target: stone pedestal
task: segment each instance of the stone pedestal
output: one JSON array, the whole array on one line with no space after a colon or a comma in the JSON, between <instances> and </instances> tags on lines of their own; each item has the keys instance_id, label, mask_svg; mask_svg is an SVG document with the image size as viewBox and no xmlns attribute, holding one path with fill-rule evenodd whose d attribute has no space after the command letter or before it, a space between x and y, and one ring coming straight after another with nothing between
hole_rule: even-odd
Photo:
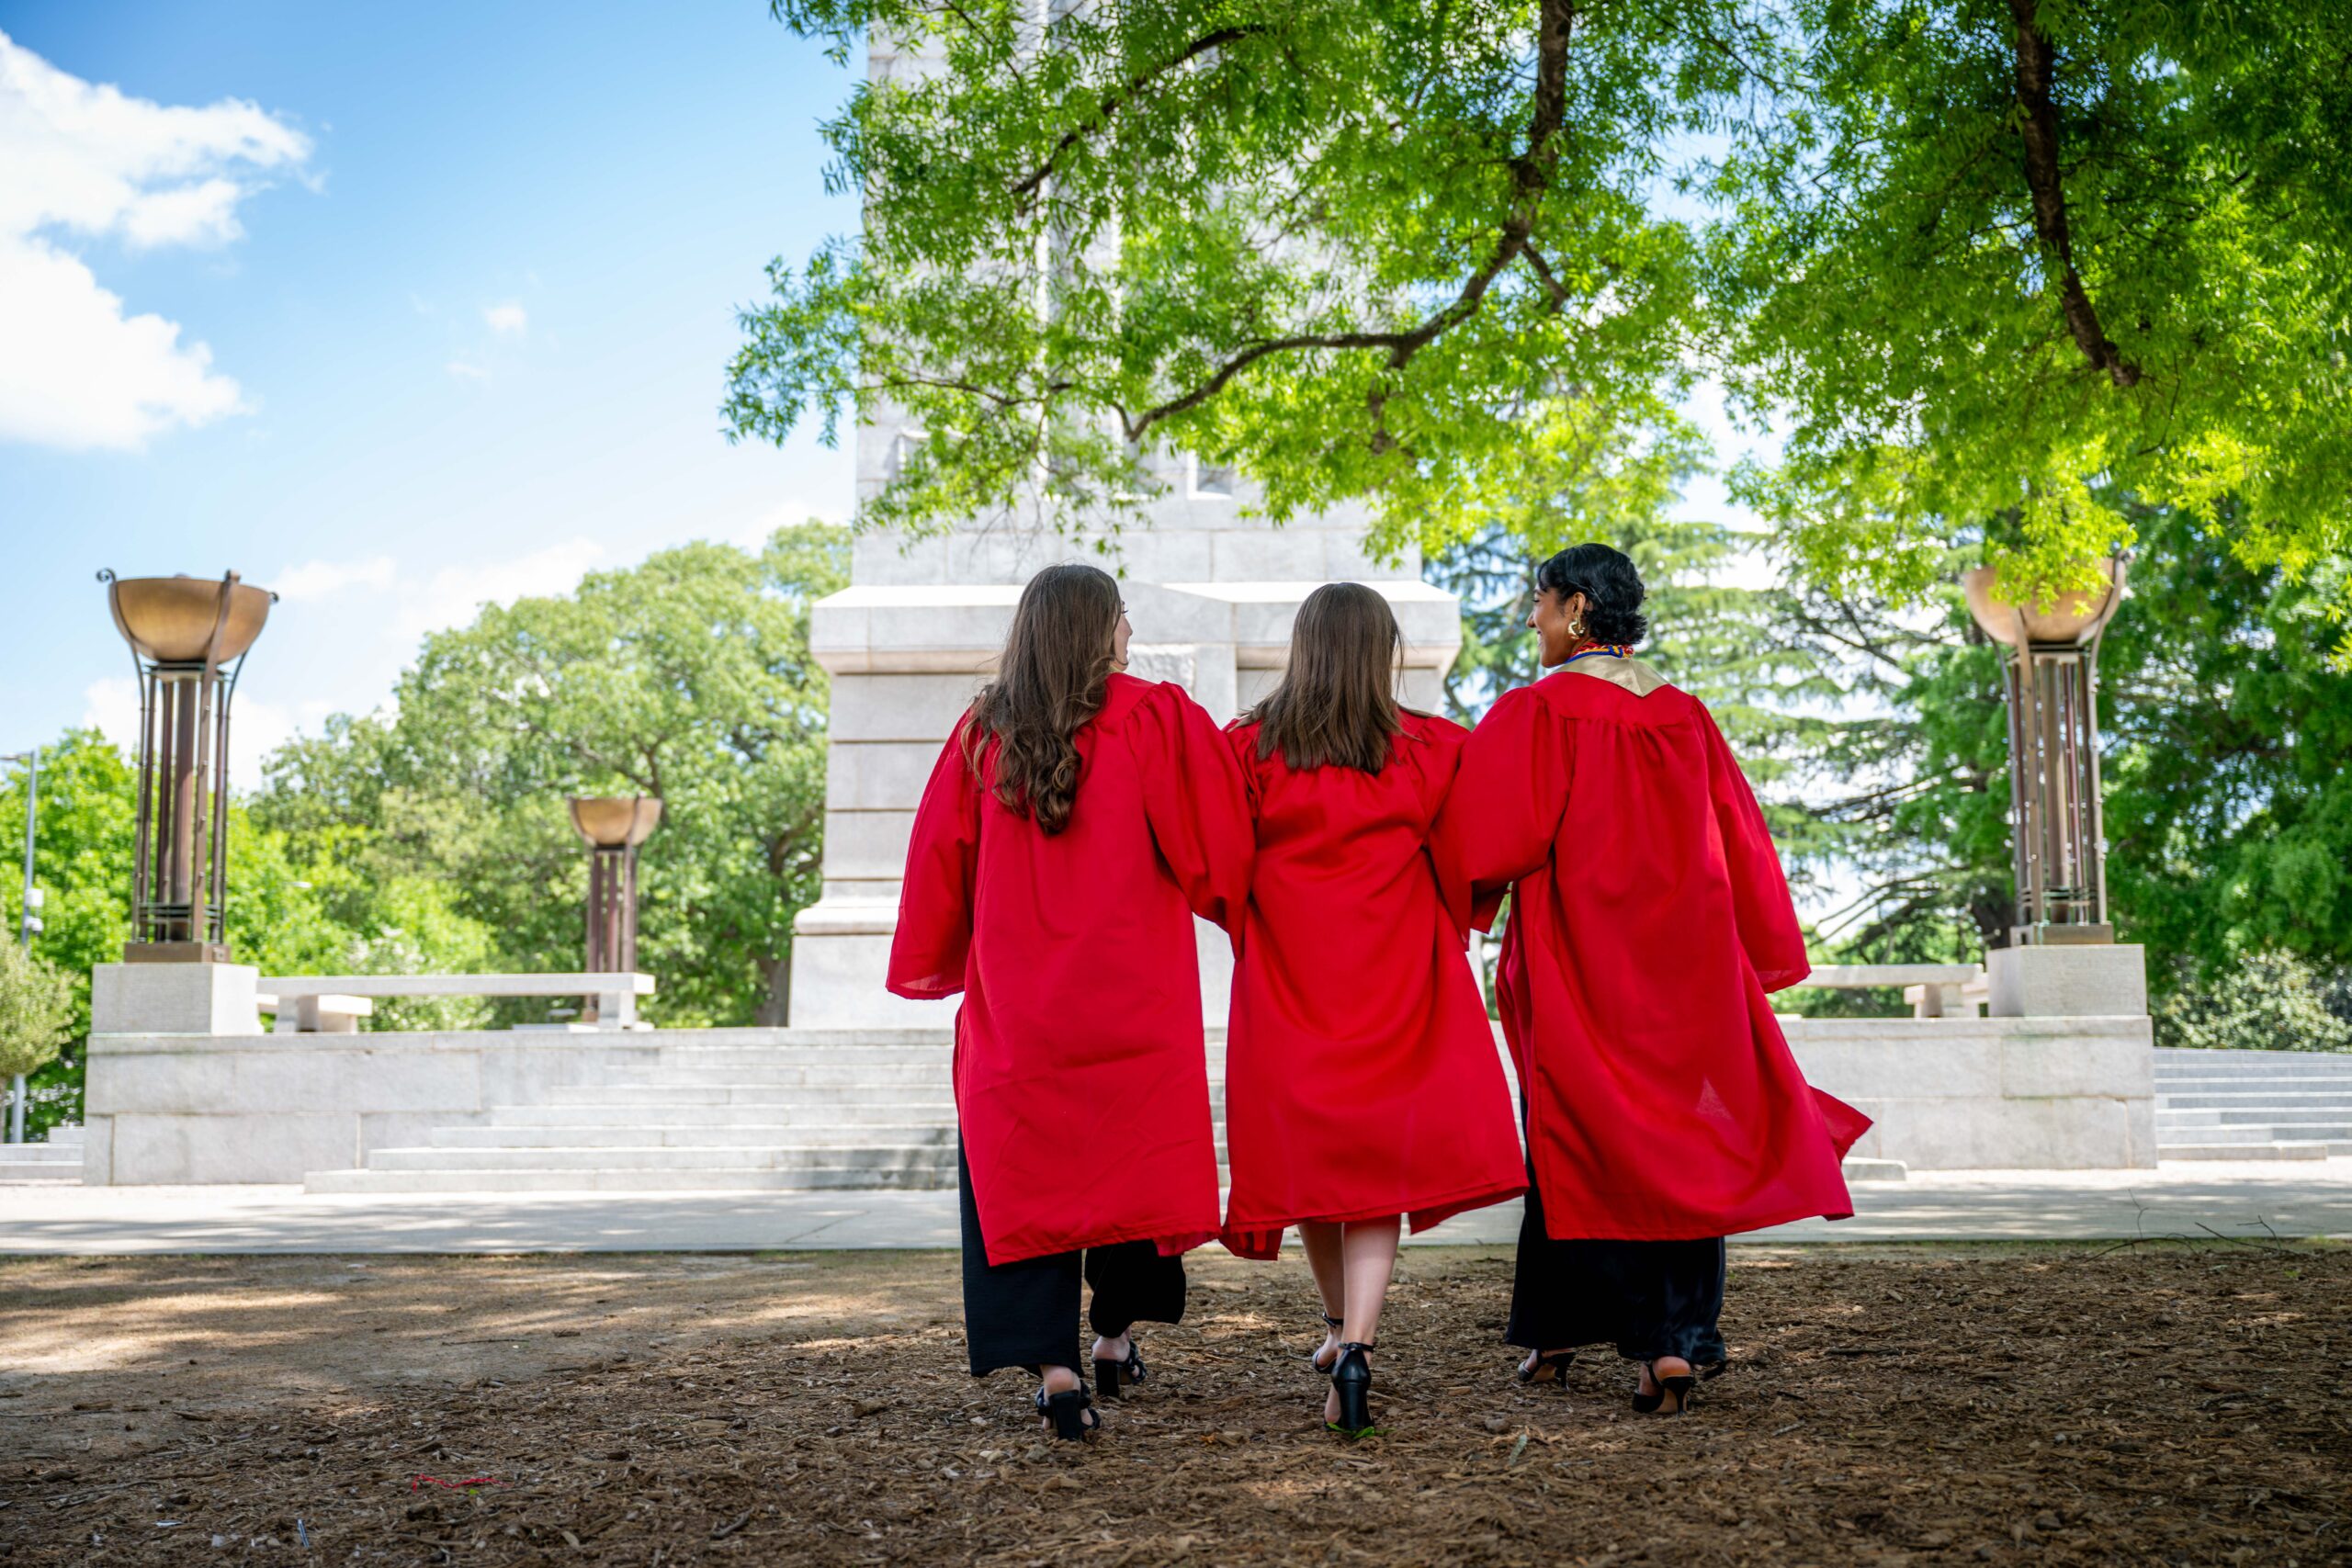
<instances>
[{"instance_id":1,"label":"stone pedestal","mask_svg":"<svg viewBox=\"0 0 2352 1568\"><path fill-rule=\"evenodd\" d=\"M247 965L201 963L181 964L137 963L96 965L93 972L92 1032L93 1035L253 1035L260 1032L256 998L257 968Z\"/></svg>"},{"instance_id":2,"label":"stone pedestal","mask_svg":"<svg viewBox=\"0 0 2352 1568\"><path fill-rule=\"evenodd\" d=\"M2067 945L1998 948L1987 953L1988 1013L1994 1017L2145 1017L2147 1013L2144 949L2140 944Z\"/></svg>"},{"instance_id":3,"label":"stone pedestal","mask_svg":"<svg viewBox=\"0 0 2352 1568\"><path fill-rule=\"evenodd\" d=\"M980 527L913 542L870 535L855 545L851 586L813 606L811 649L832 677L822 897L796 920L790 1021L797 1027L946 1027L956 1004L909 1002L887 994L883 983L912 816L938 752L997 659L1023 586L1036 570L1063 560L1088 560L1120 574L1132 627L1131 674L1181 684L1221 723L1255 702L1281 678L1296 607L1317 586L1333 580L1363 581L1389 599L1408 644L1404 700L1426 710L1442 705L1442 675L1459 649L1459 610L1453 596L1419 580L1416 557L1382 566L1362 553L1368 517L1351 509L1274 528L1241 514L1248 488L1179 460L1162 465L1167 493L1152 504L1149 530L1130 530L1100 554L1086 541ZM885 414L860 431L860 489L869 494L882 484L905 430ZM1201 937L1204 1016L1222 1025L1231 963L1224 938L1205 929Z\"/></svg>"}]
</instances>

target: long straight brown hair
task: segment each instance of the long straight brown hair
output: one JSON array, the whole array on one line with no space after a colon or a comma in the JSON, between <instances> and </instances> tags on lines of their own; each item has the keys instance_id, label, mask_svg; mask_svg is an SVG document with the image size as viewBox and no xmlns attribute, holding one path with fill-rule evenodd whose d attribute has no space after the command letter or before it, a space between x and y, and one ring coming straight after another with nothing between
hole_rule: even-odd
<instances>
[{"instance_id":1,"label":"long straight brown hair","mask_svg":"<svg viewBox=\"0 0 2352 1568\"><path fill-rule=\"evenodd\" d=\"M1401 631L1386 601L1374 590L1353 582L1336 582L1318 587L1304 601L1295 617L1285 673L1281 682L1244 716L1261 726L1257 752L1262 761L1279 752L1291 768L1303 770L1334 764L1378 774L1390 758L1393 738L1403 729L1394 687L1404 645Z\"/></svg>"},{"instance_id":2,"label":"long straight brown hair","mask_svg":"<svg viewBox=\"0 0 2352 1568\"><path fill-rule=\"evenodd\" d=\"M1081 759L1072 738L1102 707L1115 659L1115 632L1123 608L1117 581L1098 568L1076 563L1048 567L1027 582L1018 602L995 679L980 691L960 738L964 757L977 777L986 779L982 757L990 738L997 741L991 792L1005 807L1032 819L1048 836L1066 829L1073 808Z\"/></svg>"}]
</instances>

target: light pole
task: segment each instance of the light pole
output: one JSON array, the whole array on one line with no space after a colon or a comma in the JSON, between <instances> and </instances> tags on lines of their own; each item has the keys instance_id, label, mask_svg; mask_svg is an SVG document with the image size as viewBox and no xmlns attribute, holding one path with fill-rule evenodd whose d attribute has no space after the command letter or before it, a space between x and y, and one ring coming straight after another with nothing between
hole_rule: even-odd
<instances>
[{"instance_id":1,"label":"light pole","mask_svg":"<svg viewBox=\"0 0 2352 1568\"><path fill-rule=\"evenodd\" d=\"M28 768L27 790L27 815L23 863L23 894L19 935L22 947L29 953L34 935L44 928L38 912L44 899L34 881L34 857L38 801L40 750L37 746L30 752L10 756L0 761L27 762ZM21 1145L25 1140L25 1123L28 1089L26 1076L19 1074L13 1077L7 1141Z\"/></svg>"},{"instance_id":2,"label":"light pole","mask_svg":"<svg viewBox=\"0 0 2352 1568\"><path fill-rule=\"evenodd\" d=\"M1981 567L1962 576L1970 613L1985 634L2007 649L2005 678L2011 761L2012 821L2017 916L2009 940L2016 946L2112 944L2115 931L2108 915L2097 709L2097 664L2101 637L2124 596L2127 557L2104 563L2107 585L2102 592L2069 594L2041 603L2006 598L1997 570Z\"/></svg>"},{"instance_id":3,"label":"light pole","mask_svg":"<svg viewBox=\"0 0 2352 1568\"><path fill-rule=\"evenodd\" d=\"M592 852L586 924L586 968L589 973L630 973L636 969L638 851L660 820L663 803L654 795L618 797L574 797L569 802L572 823ZM582 1020L596 1018L596 1000L584 998Z\"/></svg>"},{"instance_id":4,"label":"light pole","mask_svg":"<svg viewBox=\"0 0 2352 1568\"><path fill-rule=\"evenodd\" d=\"M133 653L141 701L131 930L126 962L222 964L228 961L225 924L229 724L232 700L246 653L261 632L276 596L226 573L217 583L187 577L123 579L102 570L114 622Z\"/></svg>"}]
</instances>

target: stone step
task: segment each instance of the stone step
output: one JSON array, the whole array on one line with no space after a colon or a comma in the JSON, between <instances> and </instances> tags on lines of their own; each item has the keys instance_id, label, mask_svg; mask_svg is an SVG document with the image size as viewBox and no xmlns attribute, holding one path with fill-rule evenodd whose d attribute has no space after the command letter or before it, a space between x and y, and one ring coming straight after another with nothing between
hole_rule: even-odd
<instances>
[{"instance_id":1,"label":"stone step","mask_svg":"<svg viewBox=\"0 0 2352 1568\"><path fill-rule=\"evenodd\" d=\"M2352 1140L2352 1117L2322 1122L2284 1118L2237 1124L2198 1124L2183 1126L2160 1122L2157 1128L2159 1141L2213 1143L2282 1141L2332 1141Z\"/></svg>"},{"instance_id":2,"label":"stone step","mask_svg":"<svg viewBox=\"0 0 2352 1568\"><path fill-rule=\"evenodd\" d=\"M51 1163L79 1165L84 1157L84 1145L78 1140L71 1143L48 1142L19 1144L0 1144L0 1161L21 1163Z\"/></svg>"},{"instance_id":3,"label":"stone step","mask_svg":"<svg viewBox=\"0 0 2352 1568\"><path fill-rule=\"evenodd\" d=\"M825 1066L944 1066L953 1060L952 1047L760 1046L721 1046L685 1044L662 1046L655 1071L663 1075L682 1069Z\"/></svg>"},{"instance_id":4,"label":"stone step","mask_svg":"<svg viewBox=\"0 0 2352 1568\"><path fill-rule=\"evenodd\" d=\"M695 1147L569 1145L514 1148L398 1147L375 1150L368 1155L368 1168L377 1170L519 1169L639 1171L728 1171L788 1170L806 1166L883 1170L910 1168L944 1169L953 1179L956 1145L949 1139L887 1145L869 1143L820 1147L736 1145Z\"/></svg>"},{"instance_id":5,"label":"stone step","mask_svg":"<svg viewBox=\"0 0 2352 1568\"><path fill-rule=\"evenodd\" d=\"M944 1190L955 1188L953 1163L943 1172L927 1168L893 1169L811 1164L785 1169L449 1168L408 1170L353 1169L313 1172L306 1179L306 1191L316 1194L338 1194L832 1190Z\"/></svg>"},{"instance_id":6,"label":"stone step","mask_svg":"<svg viewBox=\"0 0 2352 1568\"><path fill-rule=\"evenodd\" d=\"M2184 1073L2155 1073L2153 1081L2160 1090L2192 1090L2225 1087L2242 1087L2249 1089L2312 1088L2337 1088L2352 1082L2352 1069L2337 1072L2292 1072L2284 1070L2246 1073L2216 1070Z\"/></svg>"},{"instance_id":7,"label":"stone step","mask_svg":"<svg viewBox=\"0 0 2352 1568\"><path fill-rule=\"evenodd\" d=\"M836 1084L656 1084L620 1083L557 1086L551 1089L549 1104L559 1107L628 1108L741 1105L806 1106L902 1100L909 1103L934 1100L949 1094L950 1083L944 1074L936 1078L877 1083L870 1081ZM1222 1106L1223 1085L1211 1083L1212 1107Z\"/></svg>"},{"instance_id":8,"label":"stone step","mask_svg":"<svg viewBox=\"0 0 2352 1568\"><path fill-rule=\"evenodd\" d=\"M952 1096L917 1096L911 1094L902 1099L809 1100L797 1098L769 1104L647 1104L632 1100L610 1105L507 1106L490 1112L491 1127L536 1128L640 1126L650 1128L694 1126L711 1128L830 1122L854 1124L910 1121L954 1122L956 1110Z\"/></svg>"},{"instance_id":9,"label":"stone step","mask_svg":"<svg viewBox=\"0 0 2352 1568\"><path fill-rule=\"evenodd\" d=\"M723 1076L690 1080L622 1078L600 1083L556 1085L548 1092L548 1104L614 1104L634 1096L649 1101L680 1104L729 1102L729 1097L748 1092L790 1095L827 1089L844 1091L861 1099L905 1091L934 1093L947 1089L952 1081L947 1070L878 1068L862 1074L847 1069L775 1070L734 1080Z\"/></svg>"},{"instance_id":10,"label":"stone step","mask_svg":"<svg viewBox=\"0 0 2352 1568\"><path fill-rule=\"evenodd\" d=\"M886 1145L953 1145L956 1129L952 1113L933 1121L843 1124L827 1122L657 1127L631 1126L501 1126L434 1128L428 1134L432 1147L446 1149L526 1149L558 1147L583 1150L628 1149L779 1148L828 1148L877 1144Z\"/></svg>"},{"instance_id":11,"label":"stone step","mask_svg":"<svg viewBox=\"0 0 2352 1568\"><path fill-rule=\"evenodd\" d=\"M2158 1143L2159 1160L2323 1160L2329 1156L2330 1145L2323 1142L2264 1143L2253 1144L2209 1143Z\"/></svg>"},{"instance_id":12,"label":"stone step","mask_svg":"<svg viewBox=\"0 0 2352 1568\"><path fill-rule=\"evenodd\" d=\"M952 1066L944 1057L932 1064L790 1064L669 1067L656 1074L629 1073L616 1075L612 1081L667 1086L830 1083L945 1083L951 1080Z\"/></svg>"},{"instance_id":13,"label":"stone step","mask_svg":"<svg viewBox=\"0 0 2352 1568\"><path fill-rule=\"evenodd\" d=\"M1842 1176L1848 1183L1898 1181L1907 1180L1907 1168L1905 1162L1898 1160L1847 1156L1842 1163Z\"/></svg>"},{"instance_id":14,"label":"stone step","mask_svg":"<svg viewBox=\"0 0 2352 1568\"><path fill-rule=\"evenodd\" d=\"M2165 1093L2157 1096L2156 1110L2191 1110L2277 1109L2281 1110L2352 1109L2352 1085L2341 1089L2324 1091L2272 1091Z\"/></svg>"},{"instance_id":15,"label":"stone step","mask_svg":"<svg viewBox=\"0 0 2352 1568\"><path fill-rule=\"evenodd\" d=\"M14 1156L14 1145L9 1145L9 1152L0 1152L0 1185L79 1185L83 1179L83 1167L78 1157L69 1162L51 1159L20 1159Z\"/></svg>"},{"instance_id":16,"label":"stone step","mask_svg":"<svg viewBox=\"0 0 2352 1568\"><path fill-rule=\"evenodd\" d=\"M2157 1063L2158 1084L2195 1084L2211 1079L2245 1079L2256 1084L2268 1084L2276 1079L2352 1079L2352 1055L2322 1055L2313 1054L2293 1063L2248 1063L2245 1067L2234 1067L2218 1063L2190 1066Z\"/></svg>"},{"instance_id":17,"label":"stone step","mask_svg":"<svg viewBox=\"0 0 2352 1568\"><path fill-rule=\"evenodd\" d=\"M2284 1107L2234 1109L2160 1110L2154 1114L2159 1128L2216 1127L2269 1125L2304 1122L2329 1125L2352 1123L2352 1113L2340 1110Z\"/></svg>"}]
</instances>

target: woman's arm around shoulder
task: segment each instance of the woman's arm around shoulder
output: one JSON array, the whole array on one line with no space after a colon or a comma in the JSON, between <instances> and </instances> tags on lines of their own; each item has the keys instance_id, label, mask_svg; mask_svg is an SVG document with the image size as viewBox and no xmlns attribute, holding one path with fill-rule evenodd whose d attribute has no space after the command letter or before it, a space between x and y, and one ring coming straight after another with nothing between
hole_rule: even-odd
<instances>
[{"instance_id":1,"label":"woman's arm around shoulder","mask_svg":"<svg viewBox=\"0 0 2352 1568\"><path fill-rule=\"evenodd\" d=\"M1172 683L1148 684L1122 729L1136 760L1146 814L1156 843L1194 912L1238 938L1245 913L1255 850L1255 827L1248 780L1232 739L1182 688Z\"/></svg>"},{"instance_id":2,"label":"woman's arm around shoulder","mask_svg":"<svg viewBox=\"0 0 2352 1568\"><path fill-rule=\"evenodd\" d=\"M1565 807L1574 752L1572 728L1532 686L1504 692L1460 746L1460 759L1446 798L1432 829L1430 850L1449 907L1464 926L1490 929L1504 890L1547 861Z\"/></svg>"}]
</instances>

